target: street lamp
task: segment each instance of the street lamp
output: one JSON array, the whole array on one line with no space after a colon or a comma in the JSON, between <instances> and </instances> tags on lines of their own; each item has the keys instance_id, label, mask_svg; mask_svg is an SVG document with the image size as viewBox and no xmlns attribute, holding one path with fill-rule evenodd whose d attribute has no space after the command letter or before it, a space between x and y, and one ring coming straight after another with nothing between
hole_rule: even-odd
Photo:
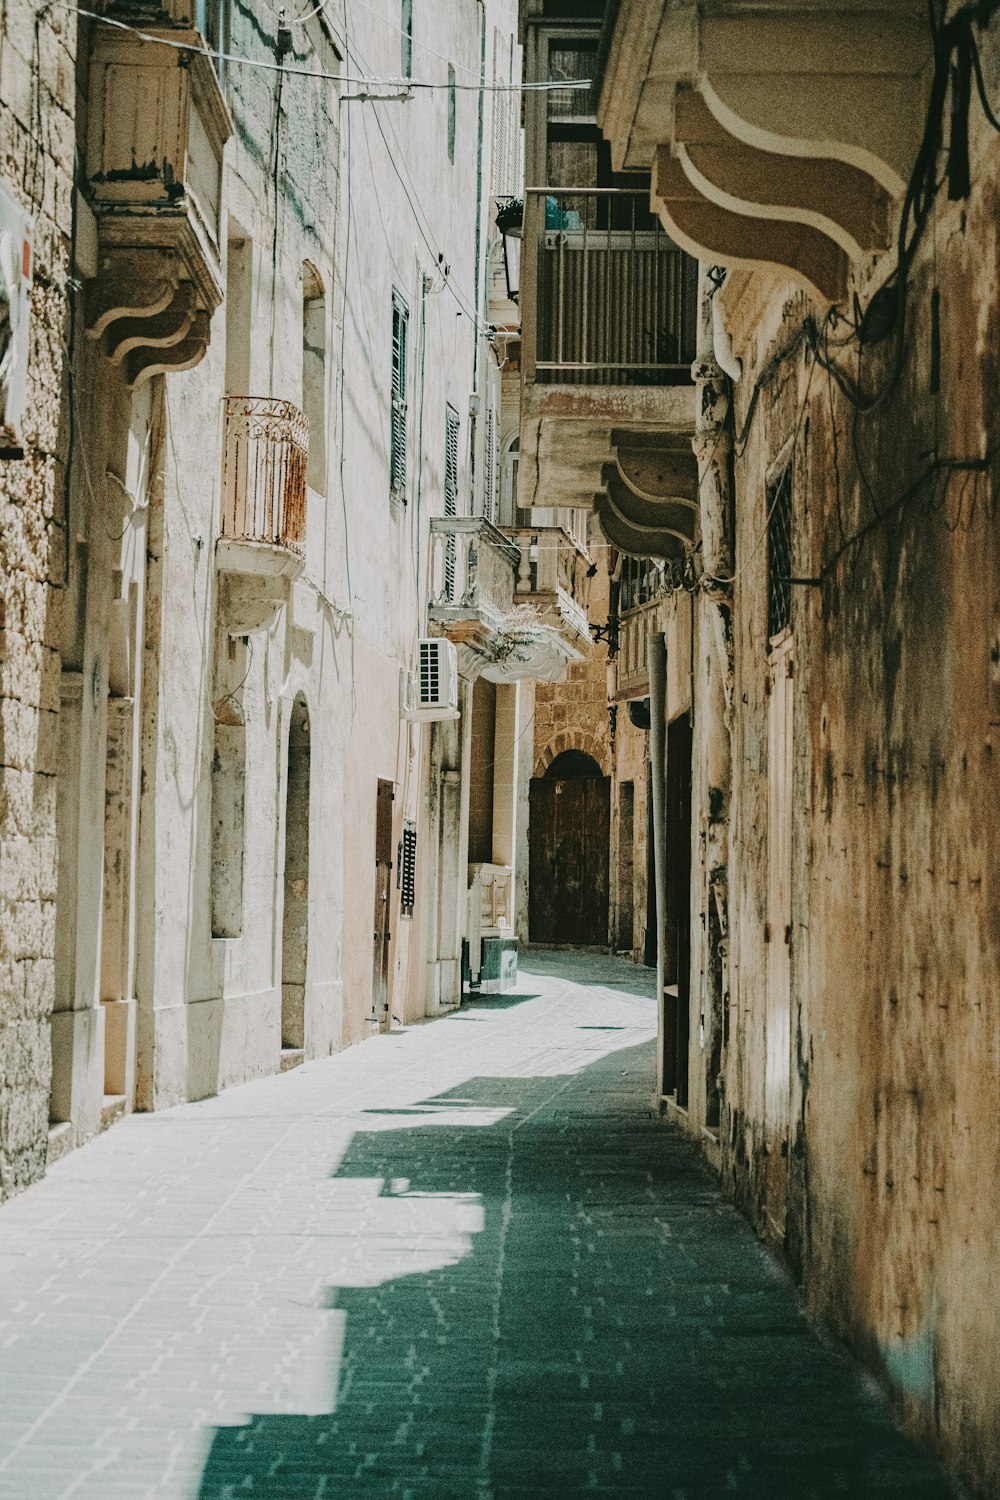
<instances>
[{"instance_id":1,"label":"street lamp","mask_svg":"<svg viewBox=\"0 0 1000 1500\"><path fill-rule=\"evenodd\" d=\"M503 238L504 261L509 300L517 305L519 300L521 256L524 210L524 200L518 196L498 201L496 216L496 224Z\"/></svg>"}]
</instances>

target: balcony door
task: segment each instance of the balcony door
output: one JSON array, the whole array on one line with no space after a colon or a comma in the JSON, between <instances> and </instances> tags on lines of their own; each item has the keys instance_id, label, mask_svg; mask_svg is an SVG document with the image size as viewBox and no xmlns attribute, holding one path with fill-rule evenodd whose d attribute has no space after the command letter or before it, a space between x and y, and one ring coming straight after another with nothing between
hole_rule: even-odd
<instances>
[{"instance_id":1,"label":"balcony door","mask_svg":"<svg viewBox=\"0 0 1000 1500\"><path fill-rule=\"evenodd\" d=\"M374 936L372 998L372 1018L381 1026L388 1026L390 1019L389 1001L390 911L394 788L392 782L380 779L377 785L376 820Z\"/></svg>"}]
</instances>

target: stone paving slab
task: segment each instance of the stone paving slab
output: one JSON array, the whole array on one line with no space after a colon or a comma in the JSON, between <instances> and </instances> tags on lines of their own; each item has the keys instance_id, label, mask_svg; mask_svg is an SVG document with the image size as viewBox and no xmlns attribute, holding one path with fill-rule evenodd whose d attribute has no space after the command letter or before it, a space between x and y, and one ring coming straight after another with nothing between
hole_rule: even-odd
<instances>
[{"instance_id":1,"label":"stone paving slab","mask_svg":"<svg viewBox=\"0 0 1000 1500\"><path fill-rule=\"evenodd\" d=\"M0 1209L0 1500L332 1500L523 1500L580 1495L630 1500L700 1500L734 1493L762 1500L891 1497L935 1500L953 1493L933 1463L897 1432L881 1398L802 1319L793 1292L682 1137L653 1116L653 1014L650 973L598 955L527 954L519 991L203 1102L153 1116L134 1116L53 1166L45 1181Z\"/></svg>"}]
</instances>

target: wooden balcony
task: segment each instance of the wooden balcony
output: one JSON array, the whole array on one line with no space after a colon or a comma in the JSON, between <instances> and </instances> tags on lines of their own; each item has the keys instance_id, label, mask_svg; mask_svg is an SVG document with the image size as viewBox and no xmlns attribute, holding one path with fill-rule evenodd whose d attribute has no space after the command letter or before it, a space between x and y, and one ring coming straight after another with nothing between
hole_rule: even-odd
<instances>
[{"instance_id":1,"label":"wooden balcony","mask_svg":"<svg viewBox=\"0 0 1000 1500\"><path fill-rule=\"evenodd\" d=\"M87 334L102 339L109 360L124 365L132 387L158 373L189 369L202 358L208 343L210 320L223 295L220 248L223 148L234 128L202 34L183 20L174 25L169 20L146 27L143 34L103 25L94 26L90 58L86 160L87 196L96 217L98 236L98 273L87 289Z\"/></svg>"},{"instance_id":2,"label":"wooden balcony","mask_svg":"<svg viewBox=\"0 0 1000 1500\"><path fill-rule=\"evenodd\" d=\"M532 605L576 647L589 645L590 635L587 608L590 581L587 575L591 561L577 540L562 526L536 526L513 529L508 534L519 549L520 559L516 588L516 602Z\"/></svg>"},{"instance_id":3,"label":"wooden balcony","mask_svg":"<svg viewBox=\"0 0 1000 1500\"><path fill-rule=\"evenodd\" d=\"M306 537L306 481L309 439L308 420L292 402L268 397L225 397L223 404L223 459L220 534L216 549L220 572L293 577L302 570Z\"/></svg>"}]
</instances>

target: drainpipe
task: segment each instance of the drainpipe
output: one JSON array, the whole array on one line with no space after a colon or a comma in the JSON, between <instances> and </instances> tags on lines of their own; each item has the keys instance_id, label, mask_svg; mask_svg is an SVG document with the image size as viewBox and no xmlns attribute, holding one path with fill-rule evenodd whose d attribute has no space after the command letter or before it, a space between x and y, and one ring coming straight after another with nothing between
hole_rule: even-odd
<instances>
[{"instance_id":1,"label":"drainpipe","mask_svg":"<svg viewBox=\"0 0 1000 1500\"><path fill-rule=\"evenodd\" d=\"M650 694L650 724L649 747L651 773L656 909L657 960L656 966L657 1020L658 1029L656 1102L658 1109L664 1096L665 1066L668 1051L676 1046L676 1031L671 1037L667 1035L665 1005L666 865L665 791L666 775L666 646L664 633L651 634L647 644L647 665Z\"/></svg>"},{"instance_id":2,"label":"drainpipe","mask_svg":"<svg viewBox=\"0 0 1000 1500\"><path fill-rule=\"evenodd\" d=\"M487 20L485 0L478 0L481 18L480 25L481 36L480 79L478 95L478 134L475 246L475 305L477 325L474 329L472 392L479 392L479 343L478 322L482 314L485 322L485 295L481 295L480 283L482 251L482 210L484 122Z\"/></svg>"}]
</instances>

